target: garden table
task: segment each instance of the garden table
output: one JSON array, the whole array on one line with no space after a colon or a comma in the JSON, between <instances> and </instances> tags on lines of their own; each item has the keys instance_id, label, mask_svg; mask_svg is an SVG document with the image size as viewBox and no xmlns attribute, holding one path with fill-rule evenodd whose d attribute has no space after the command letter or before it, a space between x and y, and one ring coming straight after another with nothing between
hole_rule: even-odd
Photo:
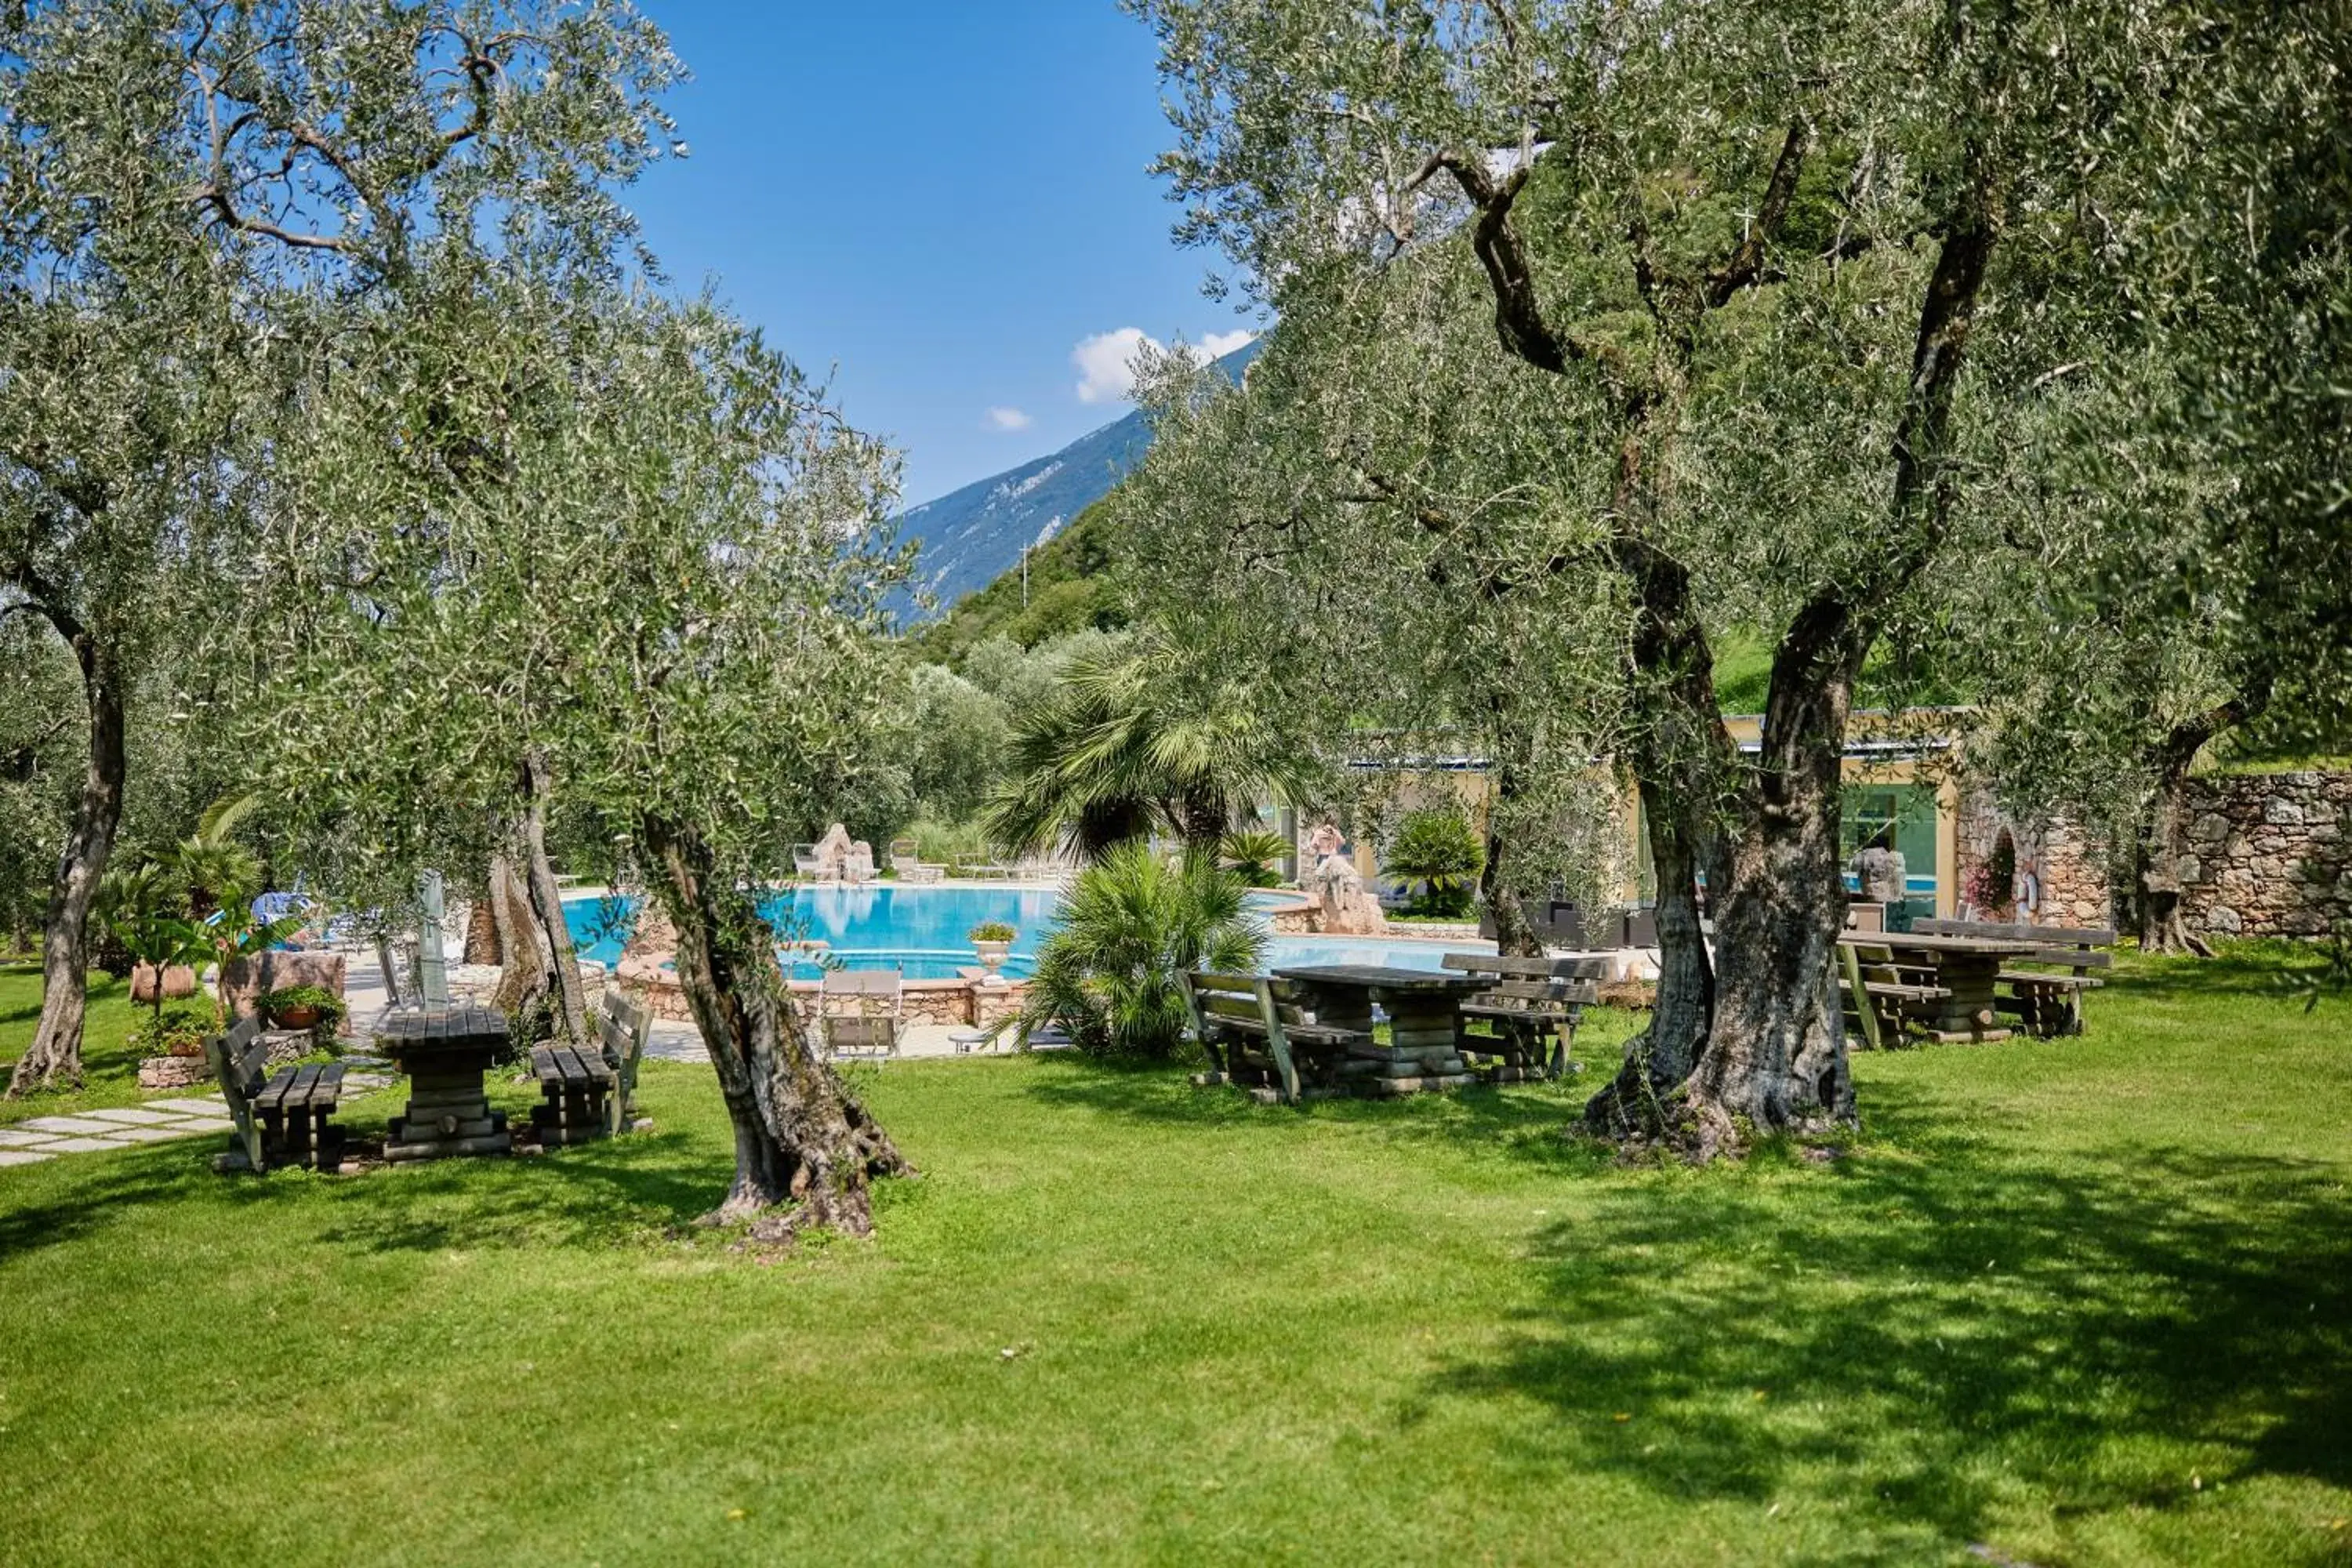
<instances>
[{"instance_id":1,"label":"garden table","mask_svg":"<svg viewBox=\"0 0 2352 1568\"><path fill-rule=\"evenodd\" d=\"M467 1000L394 1010L377 1026L374 1047L411 1078L411 1094L404 1115L391 1120L384 1155L390 1161L511 1153L512 1140L504 1113L492 1111L487 1103L487 1071L513 1055L507 1017L499 1011Z\"/></svg>"},{"instance_id":2,"label":"garden table","mask_svg":"<svg viewBox=\"0 0 2352 1568\"><path fill-rule=\"evenodd\" d=\"M1937 1040L1990 1042L2009 1039L2011 1030L1995 1026L1996 984L2005 961L2023 958L2036 951L2035 943L2002 939L1886 931L1851 931L1841 934L1841 942L1858 948L1887 950L1903 965L1933 972L1935 985L1945 994L1920 1005L1920 1019Z\"/></svg>"},{"instance_id":3,"label":"garden table","mask_svg":"<svg viewBox=\"0 0 2352 1568\"><path fill-rule=\"evenodd\" d=\"M1402 1052L1454 1049L1458 1044L1460 1003L1495 984L1495 978L1376 964L1295 965L1272 971L1302 989L1317 1024L1370 1032L1375 1003L1390 1016L1391 1049Z\"/></svg>"}]
</instances>

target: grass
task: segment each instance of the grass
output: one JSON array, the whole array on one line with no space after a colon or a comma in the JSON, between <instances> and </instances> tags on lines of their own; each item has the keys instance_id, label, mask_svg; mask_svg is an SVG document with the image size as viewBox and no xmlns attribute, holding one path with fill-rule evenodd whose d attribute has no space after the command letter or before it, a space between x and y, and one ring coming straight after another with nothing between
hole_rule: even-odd
<instances>
[{"instance_id":1,"label":"grass","mask_svg":"<svg viewBox=\"0 0 2352 1568\"><path fill-rule=\"evenodd\" d=\"M83 1047L84 1085L80 1091L43 1095L16 1101L0 1098L0 1127L35 1116L69 1113L73 1110L135 1104L144 1098L136 1084L136 1066L144 1053L136 1044L137 1031L149 1016L148 1006L131 1002L129 983L92 970L89 973ZM41 1008L40 968L37 963L0 963L0 1059L11 1064L30 1042ZM188 1005L203 1004L209 993L201 991ZM0 1089L5 1087L5 1075L0 1075Z\"/></svg>"},{"instance_id":2,"label":"grass","mask_svg":"<svg viewBox=\"0 0 2352 1568\"><path fill-rule=\"evenodd\" d=\"M1621 1169L1557 1136L1578 1095L1569 1085L1281 1110L1187 1089L1179 1075L1045 1058L897 1064L866 1081L871 1102L924 1174L885 1189L876 1241L822 1245L767 1263L683 1226L723 1184L729 1143L708 1069L650 1064L644 1093L658 1131L537 1160L456 1163L358 1177L215 1178L184 1144L0 1171L0 1447L12 1484L0 1563L336 1562L1476 1561L2319 1564L2352 1563L2352 1029L2339 1003L2308 1015L2272 994L2262 958L2126 963L2083 1039L1867 1055L1855 1062L1866 1121L1855 1153L1823 1168L1772 1150L1738 1169ZM0 1057L22 1045L21 976L0 977ZM1590 1026L1580 1053L1604 1062L1627 1017Z\"/></svg>"}]
</instances>

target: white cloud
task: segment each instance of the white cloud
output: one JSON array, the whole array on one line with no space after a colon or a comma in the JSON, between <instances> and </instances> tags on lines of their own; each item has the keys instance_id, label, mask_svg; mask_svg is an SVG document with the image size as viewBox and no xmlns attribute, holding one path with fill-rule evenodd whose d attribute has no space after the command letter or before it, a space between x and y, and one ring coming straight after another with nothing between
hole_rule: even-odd
<instances>
[{"instance_id":1,"label":"white cloud","mask_svg":"<svg viewBox=\"0 0 2352 1568\"><path fill-rule=\"evenodd\" d=\"M1074 348L1070 360L1081 374L1076 390L1081 403L1095 404L1129 401L1136 384L1135 362L1147 348L1155 353L1164 352L1167 346L1131 325L1085 338ZM1255 334L1244 329L1207 334L1188 351L1201 363L1224 356L1252 341Z\"/></svg>"},{"instance_id":2,"label":"white cloud","mask_svg":"<svg viewBox=\"0 0 2352 1568\"><path fill-rule=\"evenodd\" d=\"M1072 352L1071 360L1081 374L1076 389L1079 401L1087 404L1127 401L1136 385L1134 362L1146 344L1157 351L1161 345L1135 327L1122 327L1112 331L1092 335L1081 341Z\"/></svg>"},{"instance_id":3,"label":"white cloud","mask_svg":"<svg viewBox=\"0 0 2352 1568\"><path fill-rule=\"evenodd\" d=\"M1003 406L992 406L986 411L986 420L989 427L996 431L1008 432L1026 429L1033 422L1032 417L1024 412L1017 408Z\"/></svg>"}]
</instances>

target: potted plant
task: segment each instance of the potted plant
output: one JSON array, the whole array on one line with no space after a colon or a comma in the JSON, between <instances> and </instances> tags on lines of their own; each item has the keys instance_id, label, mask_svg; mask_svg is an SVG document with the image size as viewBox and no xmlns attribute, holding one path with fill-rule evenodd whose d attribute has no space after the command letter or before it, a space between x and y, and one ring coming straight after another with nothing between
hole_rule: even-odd
<instances>
[{"instance_id":1,"label":"potted plant","mask_svg":"<svg viewBox=\"0 0 2352 1568\"><path fill-rule=\"evenodd\" d=\"M331 1036L348 1010L342 999L326 988L316 984L302 984L273 990L261 996L258 1004L275 1027L286 1029L310 1029L318 1037Z\"/></svg>"},{"instance_id":2,"label":"potted plant","mask_svg":"<svg viewBox=\"0 0 2352 1568\"><path fill-rule=\"evenodd\" d=\"M997 974L1009 955L1011 944L1017 935L1015 928L1003 921L985 921L971 929L967 936L973 943L983 967L992 977Z\"/></svg>"},{"instance_id":3,"label":"potted plant","mask_svg":"<svg viewBox=\"0 0 2352 1568\"><path fill-rule=\"evenodd\" d=\"M140 1031L139 1041L144 1056L185 1058L202 1058L205 1037L219 1029L218 1017L208 999L179 1003L154 1014Z\"/></svg>"},{"instance_id":4,"label":"potted plant","mask_svg":"<svg viewBox=\"0 0 2352 1568\"><path fill-rule=\"evenodd\" d=\"M161 1037L161 1019L166 997L192 995L195 989L194 965L210 957L211 946L203 927L178 911L168 896L162 874L149 866L134 871L110 872L100 897L104 918L134 963L133 994L152 1007L151 1032Z\"/></svg>"}]
</instances>

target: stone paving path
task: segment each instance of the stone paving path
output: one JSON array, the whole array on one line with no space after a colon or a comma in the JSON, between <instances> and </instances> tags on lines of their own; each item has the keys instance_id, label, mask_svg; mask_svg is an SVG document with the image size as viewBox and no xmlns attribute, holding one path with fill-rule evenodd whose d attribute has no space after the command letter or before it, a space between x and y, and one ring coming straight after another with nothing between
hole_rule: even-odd
<instances>
[{"instance_id":1,"label":"stone paving path","mask_svg":"<svg viewBox=\"0 0 2352 1568\"><path fill-rule=\"evenodd\" d=\"M235 1129L224 1101L216 1095L189 1095L146 1101L136 1107L115 1107L37 1117L0 1127L0 1168L37 1163L62 1154L97 1152L175 1140L201 1133L223 1133ZM352 1098L389 1086L397 1077L380 1058L346 1056L343 1096Z\"/></svg>"},{"instance_id":2,"label":"stone paving path","mask_svg":"<svg viewBox=\"0 0 2352 1568\"><path fill-rule=\"evenodd\" d=\"M110 1108L32 1118L0 1129L0 1167L42 1163L58 1155L126 1148L203 1133L229 1131L234 1125L219 1098L184 1097L151 1101L138 1107Z\"/></svg>"}]
</instances>

